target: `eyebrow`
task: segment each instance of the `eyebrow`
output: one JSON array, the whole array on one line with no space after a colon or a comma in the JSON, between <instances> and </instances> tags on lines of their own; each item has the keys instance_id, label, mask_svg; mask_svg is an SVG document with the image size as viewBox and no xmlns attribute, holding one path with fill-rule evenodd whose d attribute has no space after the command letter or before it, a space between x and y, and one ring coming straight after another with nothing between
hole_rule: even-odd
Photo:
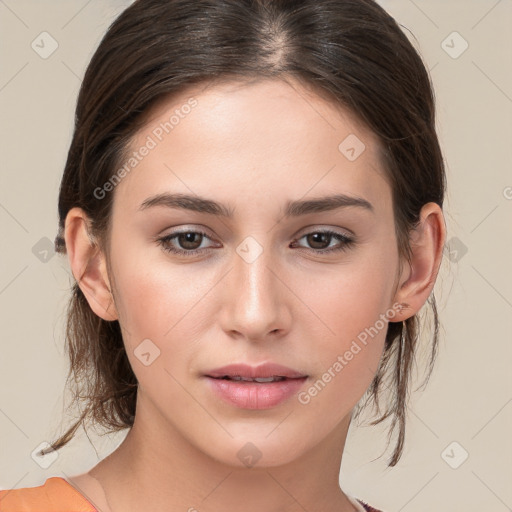
<instances>
[{"instance_id":1,"label":"eyebrow","mask_svg":"<svg viewBox=\"0 0 512 512\"><path fill-rule=\"evenodd\" d=\"M234 215L234 208L224 205L213 200L194 195L162 193L157 195L149 197L140 205L139 210L145 210L152 207L159 206L170 208L184 209L232 219ZM324 212L347 207L359 207L371 212L375 213L373 206L370 202L363 198L344 194L337 194L313 199L288 201L285 207L285 217L296 217L312 213Z\"/></svg>"}]
</instances>

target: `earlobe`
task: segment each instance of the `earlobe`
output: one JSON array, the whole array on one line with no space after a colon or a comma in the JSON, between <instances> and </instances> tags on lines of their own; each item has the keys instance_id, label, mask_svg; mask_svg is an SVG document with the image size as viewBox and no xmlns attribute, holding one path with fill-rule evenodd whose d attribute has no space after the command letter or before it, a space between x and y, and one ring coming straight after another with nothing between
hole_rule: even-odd
<instances>
[{"instance_id":1,"label":"earlobe","mask_svg":"<svg viewBox=\"0 0 512 512\"><path fill-rule=\"evenodd\" d=\"M435 203L431 202L423 206L420 217L420 222L417 228L411 232L410 242L412 255L410 264L405 266L394 300L399 303L407 304L396 317L393 321L403 321L417 313L426 302L434 287L441 262L446 233L444 217L441 208Z\"/></svg>"},{"instance_id":2,"label":"earlobe","mask_svg":"<svg viewBox=\"0 0 512 512\"><path fill-rule=\"evenodd\" d=\"M110 284L106 267L105 255L94 241L90 234L89 221L84 211L80 208L75 207L70 210L66 216L64 237L71 270L80 288L84 294L93 312L101 318L108 321L118 320L118 316L113 301Z\"/></svg>"}]
</instances>

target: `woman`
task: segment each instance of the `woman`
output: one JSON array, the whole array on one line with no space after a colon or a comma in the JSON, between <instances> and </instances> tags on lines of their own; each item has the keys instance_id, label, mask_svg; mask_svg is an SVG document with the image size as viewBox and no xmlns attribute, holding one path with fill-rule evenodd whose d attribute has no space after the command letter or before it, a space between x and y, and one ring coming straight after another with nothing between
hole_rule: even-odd
<instances>
[{"instance_id":1,"label":"woman","mask_svg":"<svg viewBox=\"0 0 512 512\"><path fill-rule=\"evenodd\" d=\"M86 473L67 478L51 477L42 486L0 492L2 510L150 511L173 510L362 511L377 510L340 489L339 470L350 421L372 400L378 406L384 387L389 401L375 424L392 417L391 432L398 427L398 441L388 465L395 466L402 454L409 380L420 328L417 313L429 299L435 316L430 371L436 354L438 323L433 292L446 235L442 209L445 186L444 164L435 129L434 99L427 72L419 56L393 19L372 0L137 0L111 25L88 66L78 99L75 130L60 188L58 250L67 254L75 282L68 315L67 340L76 401L87 400L83 415L51 447L56 450L67 444L78 427L89 419L112 430L130 429L120 447Z\"/></svg>"}]
</instances>

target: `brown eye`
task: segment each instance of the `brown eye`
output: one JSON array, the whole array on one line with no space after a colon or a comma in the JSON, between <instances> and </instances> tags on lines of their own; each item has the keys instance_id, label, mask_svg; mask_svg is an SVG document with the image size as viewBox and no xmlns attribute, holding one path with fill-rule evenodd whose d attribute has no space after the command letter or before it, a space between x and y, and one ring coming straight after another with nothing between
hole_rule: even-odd
<instances>
[{"instance_id":1,"label":"brown eye","mask_svg":"<svg viewBox=\"0 0 512 512\"><path fill-rule=\"evenodd\" d=\"M308 233L299 238L297 241L305 238L307 242L310 246L309 250L320 254L324 254L339 251L343 251L349 249L355 242L353 239L343 234L334 231L330 231L317 231ZM333 239L338 240L338 245L333 247L329 247L330 243Z\"/></svg>"},{"instance_id":2,"label":"brown eye","mask_svg":"<svg viewBox=\"0 0 512 512\"><path fill-rule=\"evenodd\" d=\"M310 244L313 249L324 249L328 247L329 243L333 236L323 232L319 232L317 233L313 233L306 235L307 242Z\"/></svg>"},{"instance_id":3,"label":"brown eye","mask_svg":"<svg viewBox=\"0 0 512 512\"><path fill-rule=\"evenodd\" d=\"M194 250L200 247L203 235L201 233L193 232L182 233L178 234L176 239L180 247L189 250ZM198 244L199 241L199 246Z\"/></svg>"},{"instance_id":4,"label":"brown eye","mask_svg":"<svg viewBox=\"0 0 512 512\"><path fill-rule=\"evenodd\" d=\"M205 238L210 239L208 235L201 231L189 230L175 233L166 236L158 240L160 245L162 246L165 251L186 256L193 255L210 249L209 247L203 248L200 247Z\"/></svg>"}]
</instances>

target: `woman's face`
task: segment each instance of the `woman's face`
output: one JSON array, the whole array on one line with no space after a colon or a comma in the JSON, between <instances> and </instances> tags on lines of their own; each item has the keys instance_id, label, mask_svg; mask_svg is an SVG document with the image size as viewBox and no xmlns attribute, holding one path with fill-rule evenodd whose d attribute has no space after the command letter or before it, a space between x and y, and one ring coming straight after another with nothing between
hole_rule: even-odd
<instances>
[{"instance_id":1,"label":"woman's face","mask_svg":"<svg viewBox=\"0 0 512 512\"><path fill-rule=\"evenodd\" d=\"M110 244L111 284L130 362L140 384L136 423L147 425L164 440L178 437L213 458L232 465L246 464L246 454L262 465L287 464L341 430L375 375L383 349L388 319L392 321L398 263L391 194L377 153L376 138L348 114L298 85L275 80L244 85L233 83L197 89L158 107L131 145L131 155L112 193L108 184L96 194L115 193ZM209 377L217 369L237 362L254 367L267 363L281 364L305 378L271 383L247 383ZM341 202L311 203L331 196L346 196L348 207ZM192 196L179 207L166 194ZM199 199L209 202L195 209Z\"/></svg>"}]
</instances>

